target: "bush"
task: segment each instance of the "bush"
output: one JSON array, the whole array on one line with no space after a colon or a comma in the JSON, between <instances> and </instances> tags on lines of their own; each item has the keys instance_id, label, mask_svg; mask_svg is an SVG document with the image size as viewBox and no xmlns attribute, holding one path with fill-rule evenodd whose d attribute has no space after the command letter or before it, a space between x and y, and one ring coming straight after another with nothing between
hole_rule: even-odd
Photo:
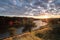
<instances>
[{"instance_id":1,"label":"bush","mask_svg":"<svg viewBox=\"0 0 60 40\"><path fill-rule=\"evenodd\" d=\"M41 38L45 35L38 33L34 36L36 36L40 38Z\"/></svg>"}]
</instances>

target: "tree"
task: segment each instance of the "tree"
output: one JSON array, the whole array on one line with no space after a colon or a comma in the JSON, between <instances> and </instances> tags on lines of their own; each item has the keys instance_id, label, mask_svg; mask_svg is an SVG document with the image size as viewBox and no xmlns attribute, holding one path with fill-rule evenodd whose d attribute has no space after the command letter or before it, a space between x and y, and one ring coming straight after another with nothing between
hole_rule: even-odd
<instances>
[{"instance_id":1,"label":"tree","mask_svg":"<svg viewBox=\"0 0 60 40\"><path fill-rule=\"evenodd\" d=\"M35 27L36 27L36 26L32 19L28 19L28 20L24 22L24 27L23 32L27 32L27 31L31 32L32 28Z\"/></svg>"}]
</instances>

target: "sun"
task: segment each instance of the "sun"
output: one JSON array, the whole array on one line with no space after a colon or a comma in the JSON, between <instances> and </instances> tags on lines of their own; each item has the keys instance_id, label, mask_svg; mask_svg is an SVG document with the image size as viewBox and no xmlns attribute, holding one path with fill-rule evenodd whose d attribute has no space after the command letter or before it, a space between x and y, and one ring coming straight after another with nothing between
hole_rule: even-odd
<instances>
[{"instance_id":1,"label":"sun","mask_svg":"<svg viewBox=\"0 0 60 40\"><path fill-rule=\"evenodd\" d=\"M42 16L42 18L51 18L47 15L43 15L45 16Z\"/></svg>"},{"instance_id":2,"label":"sun","mask_svg":"<svg viewBox=\"0 0 60 40\"><path fill-rule=\"evenodd\" d=\"M39 19L46 19L51 17L48 15L43 15L41 16L34 16L34 18Z\"/></svg>"}]
</instances>

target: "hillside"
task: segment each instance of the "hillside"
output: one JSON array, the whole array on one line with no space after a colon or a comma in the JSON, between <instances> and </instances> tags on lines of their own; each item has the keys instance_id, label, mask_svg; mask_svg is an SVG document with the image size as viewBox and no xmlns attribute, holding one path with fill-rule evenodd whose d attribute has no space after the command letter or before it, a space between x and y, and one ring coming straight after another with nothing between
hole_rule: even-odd
<instances>
[{"instance_id":1,"label":"hillside","mask_svg":"<svg viewBox=\"0 0 60 40\"><path fill-rule=\"evenodd\" d=\"M13 40L13 39L17 39L17 40L44 40L44 38L42 38L43 35L45 36L46 33L48 33L48 31L53 30L51 28L43 28L43 29L38 29L38 30L35 30L31 32L26 32L26 33L12 37L10 37L3 40ZM38 36L38 35L40 35ZM40 37L39 37L40 36Z\"/></svg>"},{"instance_id":2,"label":"hillside","mask_svg":"<svg viewBox=\"0 0 60 40\"><path fill-rule=\"evenodd\" d=\"M41 28L30 32L27 32L20 35L14 36L14 37L10 37L3 40L14 40L15 39L15 40L60 40L60 23L57 20L54 19L54 20L53 20L49 22L48 25L44 26L41 27ZM53 23L52 21L54 21ZM55 20L55 21L54 21Z\"/></svg>"}]
</instances>

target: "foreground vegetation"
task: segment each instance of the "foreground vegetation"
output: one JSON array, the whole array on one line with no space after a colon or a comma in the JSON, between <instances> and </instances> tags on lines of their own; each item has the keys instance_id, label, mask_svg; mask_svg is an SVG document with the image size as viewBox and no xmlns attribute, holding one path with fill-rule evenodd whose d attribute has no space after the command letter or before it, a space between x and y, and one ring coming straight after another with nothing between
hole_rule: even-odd
<instances>
[{"instance_id":1,"label":"foreground vegetation","mask_svg":"<svg viewBox=\"0 0 60 40\"><path fill-rule=\"evenodd\" d=\"M43 25L40 29L29 32L27 32L24 34L20 36L19 35L14 37L11 38L13 39L10 38L12 40L15 38L15 39L22 40L60 40L60 19L50 19L52 20L48 20L48 24L44 26ZM5 39L8 40L9 38Z\"/></svg>"},{"instance_id":2,"label":"foreground vegetation","mask_svg":"<svg viewBox=\"0 0 60 40\"><path fill-rule=\"evenodd\" d=\"M32 26L33 27L36 27L35 23L33 21L35 20L32 18L20 17L8 17L0 16L0 35L2 33L9 32L10 34L10 36L12 36L16 35L16 29L21 27L25 27L24 28L22 31L22 32L26 32L31 31Z\"/></svg>"}]
</instances>

